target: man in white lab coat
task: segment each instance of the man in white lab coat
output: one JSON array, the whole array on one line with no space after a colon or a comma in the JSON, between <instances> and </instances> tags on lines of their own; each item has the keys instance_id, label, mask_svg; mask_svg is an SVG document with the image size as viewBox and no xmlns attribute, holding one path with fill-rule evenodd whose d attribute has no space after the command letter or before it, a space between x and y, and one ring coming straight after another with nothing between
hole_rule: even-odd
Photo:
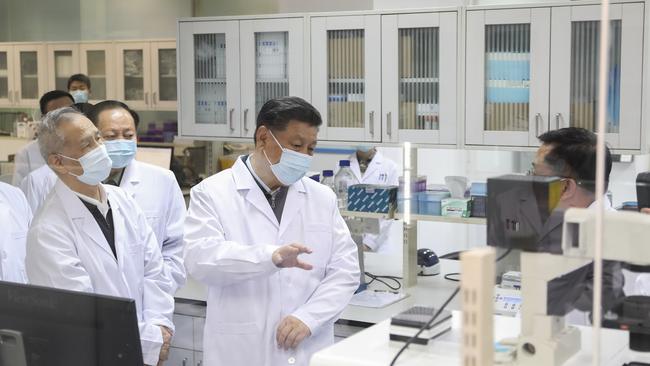
<instances>
[{"instance_id":1,"label":"man in white lab coat","mask_svg":"<svg viewBox=\"0 0 650 366\"><path fill-rule=\"evenodd\" d=\"M25 271L25 248L27 231L32 219L32 214L30 209L24 196L20 190L8 184L0 182L0 280L22 283L26 283L27 279Z\"/></svg>"},{"instance_id":2,"label":"man in white lab coat","mask_svg":"<svg viewBox=\"0 0 650 366\"><path fill-rule=\"evenodd\" d=\"M400 173L396 163L387 158L379 151L376 148L368 146L358 146L356 152L349 157L350 163L350 168L354 175L358 184L387 185L398 186ZM379 234L373 234L367 233L363 235L362 240L365 249L376 252L382 252L390 251L390 244L388 241L389 232L395 220L380 220Z\"/></svg>"},{"instance_id":3,"label":"man in white lab coat","mask_svg":"<svg viewBox=\"0 0 650 366\"><path fill-rule=\"evenodd\" d=\"M145 214L148 222L153 230L161 250L164 261L164 272L169 281L167 292L173 296L179 287L185 283L186 275L182 260L183 240L183 228L186 210L184 197L172 172L152 165L134 160L137 147L137 114L129 109L126 104L116 101L103 101L93 107L88 116L100 131L113 164L110 175L103 183L119 186L135 201ZM20 185L34 213L36 212L56 183L57 177L47 165L29 174Z\"/></svg>"},{"instance_id":4,"label":"man in white lab coat","mask_svg":"<svg viewBox=\"0 0 650 366\"><path fill-rule=\"evenodd\" d=\"M185 263L189 274L208 286L207 316L204 334L204 361L207 366L228 365L307 365L313 353L333 343L333 324L359 285L359 273L357 249L339 212L335 195L329 188L304 177L310 165L321 119L314 107L300 98L285 97L267 102L258 115L255 136L255 150L251 155L240 157L232 168L212 176L193 188L185 229Z\"/></svg>"},{"instance_id":5,"label":"man in white lab coat","mask_svg":"<svg viewBox=\"0 0 650 366\"><path fill-rule=\"evenodd\" d=\"M63 108L47 114L39 130L39 145L44 158L59 178L54 188L36 215L28 233L25 265L30 284L130 298L136 302L144 363L153 366L166 359L173 329L172 318L174 299L165 290L168 284L163 272L163 261L153 232L147 223L145 215L133 200L121 189L100 183L109 175L112 163L103 144L100 133L90 120L72 108Z\"/></svg>"},{"instance_id":6,"label":"man in white lab coat","mask_svg":"<svg viewBox=\"0 0 650 366\"><path fill-rule=\"evenodd\" d=\"M40 153L38 142L35 140L30 142L15 154L15 170L12 179L12 185L18 186L29 173L46 164ZM50 111L63 107L68 107L74 104L74 99L70 94L64 91L54 90L46 93L39 99L40 110L43 117Z\"/></svg>"}]
</instances>

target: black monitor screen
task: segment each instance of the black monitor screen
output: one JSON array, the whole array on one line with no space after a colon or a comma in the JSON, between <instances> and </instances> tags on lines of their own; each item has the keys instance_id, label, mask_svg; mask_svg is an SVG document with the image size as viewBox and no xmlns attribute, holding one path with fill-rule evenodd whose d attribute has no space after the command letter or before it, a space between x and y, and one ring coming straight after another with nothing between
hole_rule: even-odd
<instances>
[{"instance_id":1,"label":"black monitor screen","mask_svg":"<svg viewBox=\"0 0 650 366\"><path fill-rule=\"evenodd\" d=\"M73 365L96 366L142 366L143 362L134 300L13 283L0 281L0 366L68 366Z\"/></svg>"}]
</instances>

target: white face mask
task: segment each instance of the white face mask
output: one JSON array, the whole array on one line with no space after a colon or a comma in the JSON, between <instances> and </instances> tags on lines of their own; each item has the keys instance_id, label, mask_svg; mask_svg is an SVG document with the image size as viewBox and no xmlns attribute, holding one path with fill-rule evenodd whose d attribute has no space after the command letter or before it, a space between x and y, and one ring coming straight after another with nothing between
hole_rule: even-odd
<instances>
[{"instance_id":1,"label":"white face mask","mask_svg":"<svg viewBox=\"0 0 650 366\"><path fill-rule=\"evenodd\" d=\"M78 175L68 172L68 174L76 177L81 182L90 185L98 185L110 175L112 164L111 160L104 145L101 145L96 148L88 152L80 158L77 159L58 154L61 157L79 162L83 170L82 174Z\"/></svg>"},{"instance_id":2,"label":"white face mask","mask_svg":"<svg viewBox=\"0 0 650 366\"><path fill-rule=\"evenodd\" d=\"M304 154L285 148L278 142L273 133L269 131L269 132L275 141L282 150L282 154L279 162L275 164L272 164L264 150L264 154L270 165L271 170L281 184L288 186L296 182L302 178L310 168L312 156Z\"/></svg>"}]
</instances>

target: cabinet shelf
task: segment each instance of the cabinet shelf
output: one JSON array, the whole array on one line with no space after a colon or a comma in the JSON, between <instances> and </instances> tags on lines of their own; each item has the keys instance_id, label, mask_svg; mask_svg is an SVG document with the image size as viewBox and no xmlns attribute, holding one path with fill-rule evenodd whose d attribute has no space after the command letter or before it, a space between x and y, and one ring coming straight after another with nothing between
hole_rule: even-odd
<instances>
[{"instance_id":1,"label":"cabinet shelf","mask_svg":"<svg viewBox=\"0 0 650 366\"><path fill-rule=\"evenodd\" d=\"M439 78L400 78L400 82L405 83L437 83L439 82Z\"/></svg>"},{"instance_id":2,"label":"cabinet shelf","mask_svg":"<svg viewBox=\"0 0 650 366\"><path fill-rule=\"evenodd\" d=\"M328 82L331 83L364 83L365 81L365 79L361 78L337 78L333 79L328 79Z\"/></svg>"},{"instance_id":3,"label":"cabinet shelf","mask_svg":"<svg viewBox=\"0 0 650 366\"><path fill-rule=\"evenodd\" d=\"M445 216L423 215L414 214L410 216L410 220L417 221L437 222L450 223L483 225L486 225L486 218L473 217L467 218L451 217ZM402 220L404 215L401 213L397 213L393 215L386 213L375 213L351 211L343 211L340 212L343 217L363 218L390 219Z\"/></svg>"},{"instance_id":4,"label":"cabinet shelf","mask_svg":"<svg viewBox=\"0 0 650 366\"><path fill-rule=\"evenodd\" d=\"M196 84L197 83L221 83L225 84L226 82L226 78L199 78L195 79Z\"/></svg>"},{"instance_id":5,"label":"cabinet shelf","mask_svg":"<svg viewBox=\"0 0 650 366\"><path fill-rule=\"evenodd\" d=\"M289 81L289 80L285 78L272 79L268 78L270 79L258 79L257 78L256 83L288 83Z\"/></svg>"}]
</instances>

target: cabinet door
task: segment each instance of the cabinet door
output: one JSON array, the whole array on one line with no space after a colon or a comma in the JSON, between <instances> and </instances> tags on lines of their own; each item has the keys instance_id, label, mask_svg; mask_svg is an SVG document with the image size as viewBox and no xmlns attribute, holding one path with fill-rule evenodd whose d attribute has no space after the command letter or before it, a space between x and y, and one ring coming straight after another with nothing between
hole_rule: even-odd
<instances>
[{"instance_id":1,"label":"cabinet door","mask_svg":"<svg viewBox=\"0 0 650 366\"><path fill-rule=\"evenodd\" d=\"M91 91L89 102L94 104L100 101L110 99L115 99L116 62L111 62L115 59L113 44L109 43L98 43L94 44L80 44L80 67L81 73L85 74L91 79Z\"/></svg>"},{"instance_id":2,"label":"cabinet door","mask_svg":"<svg viewBox=\"0 0 650 366\"><path fill-rule=\"evenodd\" d=\"M311 18L312 86L312 102L320 112L324 122L319 134L321 139L343 141L370 141L377 142L381 140L381 62L380 15L360 16L315 17Z\"/></svg>"},{"instance_id":3,"label":"cabinet door","mask_svg":"<svg viewBox=\"0 0 650 366\"><path fill-rule=\"evenodd\" d=\"M180 88L181 102L180 107L181 135L196 137L241 137L239 113L240 102L239 47L239 28L238 21L224 21L192 22L181 22L179 26L179 52Z\"/></svg>"},{"instance_id":4,"label":"cabinet door","mask_svg":"<svg viewBox=\"0 0 650 366\"><path fill-rule=\"evenodd\" d=\"M242 137L250 137L254 135L257 114L265 102L271 99L284 96L298 96L304 98L303 81L304 74L303 65L304 58L303 51L303 18L290 18L288 19L242 20L240 24L240 28L242 104Z\"/></svg>"},{"instance_id":5,"label":"cabinet door","mask_svg":"<svg viewBox=\"0 0 650 366\"><path fill-rule=\"evenodd\" d=\"M553 128L573 126L580 127L595 131L597 122L598 98L598 89L600 25L600 6L572 6L553 8L552 13L551 101L550 108ZM641 115L643 44L643 20L644 6L640 3L610 5L610 35L608 79L606 114L606 140L611 148L622 149L639 149L641 141Z\"/></svg>"},{"instance_id":6,"label":"cabinet door","mask_svg":"<svg viewBox=\"0 0 650 366\"><path fill-rule=\"evenodd\" d=\"M173 41L151 43L152 71L152 98L153 108L157 110L177 110L177 83L176 52L176 43Z\"/></svg>"},{"instance_id":7,"label":"cabinet door","mask_svg":"<svg viewBox=\"0 0 650 366\"><path fill-rule=\"evenodd\" d=\"M548 130L548 115L550 28L550 8L535 8L529 9L495 10L473 10L467 12L466 81L466 143L470 145L539 146L537 136Z\"/></svg>"},{"instance_id":8,"label":"cabinet door","mask_svg":"<svg viewBox=\"0 0 650 366\"><path fill-rule=\"evenodd\" d=\"M382 101L383 141L396 142L406 141L439 144L455 144L457 124L456 118L457 46L457 12L415 14L389 15L382 16Z\"/></svg>"},{"instance_id":9,"label":"cabinet door","mask_svg":"<svg viewBox=\"0 0 650 366\"><path fill-rule=\"evenodd\" d=\"M46 51L44 45L39 44L37 45L15 45L14 48L14 104L25 107L35 108L38 104L40 98L47 90L47 74Z\"/></svg>"},{"instance_id":10,"label":"cabinet door","mask_svg":"<svg viewBox=\"0 0 650 366\"><path fill-rule=\"evenodd\" d=\"M152 105L151 98L151 67L149 43L133 43L116 43L117 57L117 99L123 101L132 108L138 110L143 110L150 109Z\"/></svg>"},{"instance_id":11,"label":"cabinet door","mask_svg":"<svg viewBox=\"0 0 650 366\"><path fill-rule=\"evenodd\" d=\"M59 90L68 91L67 82L70 76L80 72L79 63L79 56L78 52L79 48L77 44L58 44L56 43L47 45L48 75L48 90Z\"/></svg>"},{"instance_id":12,"label":"cabinet door","mask_svg":"<svg viewBox=\"0 0 650 366\"><path fill-rule=\"evenodd\" d=\"M11 106L14 102L15 93L14 92L14 75L13 64L14 60L13 51L13 47L9 45L0 45L0 106Z\"/></svg>"},{"instance_id":13,"label":"cabinet door","mask_svg":"<svg viewBox=\"0 0 650 366\"><path fill-rule=\"evenodd\" d=\"M164 362L164 366L191 366L195 365L194 355L194 351L180 348L171 347L169 352L169 356L168 360Z\"/></svg>"}]
</instances>

